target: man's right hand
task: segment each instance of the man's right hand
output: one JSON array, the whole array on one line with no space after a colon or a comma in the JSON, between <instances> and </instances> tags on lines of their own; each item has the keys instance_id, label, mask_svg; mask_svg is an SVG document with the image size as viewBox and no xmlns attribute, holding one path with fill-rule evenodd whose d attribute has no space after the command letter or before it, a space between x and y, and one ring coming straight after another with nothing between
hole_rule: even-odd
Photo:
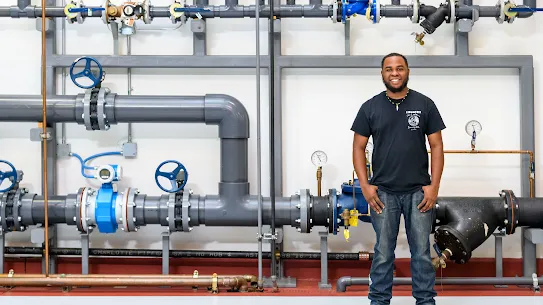
<instances>
[{"instance_id":1,"label":"man's right hand","mask_svg":"<svg viewBox=\"0 0 543 305\"><path fill-rule=\"evenodd\" d=\"M362 186L362 192L366 200L373 210L379 214L381 213L383 208L384 208L384 205L380 200L378 196L377 191L378 187L370 184L369 184Z\"/></svg>"}]
</instances>

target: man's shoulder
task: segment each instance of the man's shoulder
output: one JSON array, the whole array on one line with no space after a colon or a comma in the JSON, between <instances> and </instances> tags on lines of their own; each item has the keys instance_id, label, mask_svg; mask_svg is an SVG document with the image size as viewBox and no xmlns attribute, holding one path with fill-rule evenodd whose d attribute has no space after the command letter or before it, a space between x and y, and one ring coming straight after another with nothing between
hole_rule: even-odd
<instances>
[{"instance_id":1,"label":"man's shoulder","mask_svg":"<svg viewBox=\"0 0 543 305\"><path fill-rule=\"evenodd\" d=\"M362 105L362 107L366 110L368 110L372 108L384 98L385 98L385 92L383 91L381 92L376 94L372 97L365 101Z\"/></svg>"},{"instance_id":2,"label":"man's shoulder","mask_svg":"<svg viewBox=\"0 0 543 305\"><path fill-rule=\"evenodd\" d=\"M409 89L409 94L417 100L426 103L434 104L433 99L430 97L420 92L413 89Z\"/></svg>"}]
</instances>

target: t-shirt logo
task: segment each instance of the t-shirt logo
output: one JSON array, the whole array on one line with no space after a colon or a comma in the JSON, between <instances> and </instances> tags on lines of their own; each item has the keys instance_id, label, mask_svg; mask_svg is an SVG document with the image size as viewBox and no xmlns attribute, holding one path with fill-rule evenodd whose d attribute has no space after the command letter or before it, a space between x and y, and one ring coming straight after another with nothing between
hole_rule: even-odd
<instances>
[{"instance_id":1,"label":"t-shirt logo","mask_svg":"<svg viewBox=\"0 0 543 305\"><path fill-rule=\"evenodd\" d=\"M419 127L419 126L421 111L408 111L410 110L406 111L406 115L407 119L408 127L409 130L415 130L421 127Z\"/></svg>"}]
</instances>

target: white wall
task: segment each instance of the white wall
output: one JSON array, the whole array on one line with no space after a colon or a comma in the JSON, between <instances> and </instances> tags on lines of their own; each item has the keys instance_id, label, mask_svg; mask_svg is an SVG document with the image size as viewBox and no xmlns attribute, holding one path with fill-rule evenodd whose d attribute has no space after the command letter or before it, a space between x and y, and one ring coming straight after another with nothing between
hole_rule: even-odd
<instances>
[{"instance_id":1,"label":"white wall","mask_svg":"<svg viewBox=\"0 0 543 305\"><path fill-rule=\"evenodd\" d=\"M282 83L283 118L284 194L288 196L302 188L308 188L316 195L315 169L309 160L315 149L325 150L330 160L324 168L323 189L337 188L352 176L351 149L352 133L349 128L361 103L384 88L378 70L314 70L293 69L285 70ZM479 120L484 128L477 141L478 149L519 149L519 92L517 71L508 70L413 69L409 86L434 99L448 127L443 134L446 149L470 149L470 138L464 131L464 124L471 119ZM115 162L125 167L125 178L119 185L137 187L144 193L155 196L162 194L154 182L154 169L163 160L176 159L184 163L190 172L189 187L199 194L216 194L219 175L219 144L216 127L200 125L134 124L133 136L138 145L138 157L132 161L119 157L103 158L99 162ZM254 70L143 70L133 69L133 95L200 95L208 93L225 93L238 98L246 107L251 119L250 155L249 153L251 193L256 194L256 95ZM405 19L385 19L375 26L361 16L353 19L351 31L351 55L382 55L394 51L410 55L454 55L453 25L444 24L433 34L427 37L424 48L415 44L410 33L422 30ZM520 162L517 156L447 155L440 196L497 196L499 189L508 188L520 194ZM0 40L4 42L0 51L0 94L40 94L40 32L36 31L34 19L0 18ZM499 25L494 18L479 19L470 35L470 51L472 55L535 55L536 101L540 99L539 87L543 84L540 69L541 55L536 51L536 41L543 39L542 19L539 15L527 20L517 20L512 24ZM326 19L286 19L282 21L283 54L344 55L343 26ZM0 123L1 157L25 172L23 186L40 193L40 143L29 141L29 129L37 124ZM208 21L208 55L255 55L255 19L215 19ZM256 228L211 228L199 227L189 234L180 233L173 236L173 247L180 249L256 250ZM132 54L153 54L188 55L192 54L192 34L188 25L174 31L139 31L132 39ZM88 18L83 25L67 25L67 54L113 54L111 33L99 18ZM67 124L67 138L73 151L85 157L95 153L118 149L127 138L126 124L114 126L107 132L86 132L84 126ZM160 248L160 233L165 229L151 225L131 234L91 235L91 247L119 247ZM75 158L58 160L58 194L75 193L81 186L97 184L81 177L79 163ZM374 235L370 224L365 223L351 232L352 240L347 244L341 235L330 237L330 251L373 251ZM263 160L262 177L264 196L269 195L268 112L267 75L262 75L262 138ZM318 230L304 236L289 227L285 233L286 251L319 251ZM107 69L106 86L123 96L127 91L126 69ZM80 241L75 227L60 226L60 246L77 247ZM520 238L518 233L504 239L504 257L521 257ZM9 245L29 245L29 232L8 234ZM397 257L410 257L403 228L398 240ZM474 252L474 256L493 256L494 242L492 238ZM261 51L267 55L267 20L261 20ZM540 141L541 127L536 119L536 160L541 159ZM163 18L141 28L172 27L168 20ZM67 79L66 95L83 92ZM153 6L169 5L169 0L152 0ZM486 0L475 3L481 5L495 5L496 0ZM86 5L101 5L103 1L87 0ZM126 44L123 37L121 55L126 53ZM439 6L439 1L431 0L423 3ZM541 108L536 104L536 118L541 115ZM537 180L536 189L543 187L543 181ZM223 4L219 0L209 4ZM246 5L254 2L239 1Z\"/></svg>"}]
</instances>

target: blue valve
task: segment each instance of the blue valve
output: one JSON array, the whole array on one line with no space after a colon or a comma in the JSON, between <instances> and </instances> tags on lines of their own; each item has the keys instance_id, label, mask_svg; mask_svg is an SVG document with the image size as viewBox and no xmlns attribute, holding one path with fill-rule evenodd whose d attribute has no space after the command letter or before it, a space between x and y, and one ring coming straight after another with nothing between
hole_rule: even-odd
<instances>
[{"instance_id":1,"label":"blue valve","mask_svg":"<svg viewBox=\"0 0 543 305\"><path fill-rule=\"evenodd\" d=\"M363 222L371 222L370 207L365 199L358 179L355 179L352 185L344 181L341 187L342 193L333 197L333 203L332 217L331 226L331 232L333 235L337 235L338 229L344 225L344 221L341 215L344 209L350 210L354 209L355 202L356 200L356 209L359 213L358 219ZM352 197L354 192L354 198Z\"/></svg>"},{"instance_id":2,"label":"blue valve","mask_svg":"<svg viewBox=\"0 0 543 305\"><path fill-rule=\"evenodd\" d=\"M340 12L338 12L341 16L342 23L345 23L347 19L355 14L365 16L374 23L377 23L378 16L376 10L376 3L370 3L370 0L341 0Z\"/></svg>"},{"instance_id":3,"label":"blue valve","mask_svg":"<svg viewBox=\"0 0 543 305\"><path fill-rule=\"evenodd\" d=\"M168 160L161 163L157 168L155 172L155 181L158 187L162 190L168 193L174 193L178 192L184 188L187 182L188 178L188 173L184 165L178 161L174 160ZM160 177L165 177L170 181L171 185L171 189L167 189L162 187L158 179ZM170 163L177 164L177 167L173 171L169 172L164 172L160 170L163 166ZM182 170L184 175L182 178L182 184L178 186L177 182Z\"/></svg>"},{"instance_id":4,"label":"blue valve","mask_svg":"<svg viewBox=\"0 0 543 305\"><path fill-rule=\"evenodd\" d=\"M88 89L96 87L103 79L103 69L100 63L96 59L89 57L84 56L79 58L71 64L70 71L70 77L74 84L79 87L84 89ZM76 79L80 78L85 77L92 81L92 85L85 86L77 82ZM74 73L74 67L81 61L85 61L85 66L82 72ZM93 74L91 68L91 64L94 62L99 72L98 75Z\"/></svg>"},{"instance_id":5,"label":"blue valve","mask_svg":"<svg viewBox=\"0 0 543 305\"><path fill-rule=\"evenodd\" d=\"M15 167L9 162L4 160L0 160L0 163L3 163L8 165L12 170L13 171L5 172L0 171L0 185L3 183L4 179L8 179L13 177L11 185L4 189L0 189L0 193L3 193L8 191L12 189L15 185L17 181L17 171Z\"/></svg>"}]
</instances>

